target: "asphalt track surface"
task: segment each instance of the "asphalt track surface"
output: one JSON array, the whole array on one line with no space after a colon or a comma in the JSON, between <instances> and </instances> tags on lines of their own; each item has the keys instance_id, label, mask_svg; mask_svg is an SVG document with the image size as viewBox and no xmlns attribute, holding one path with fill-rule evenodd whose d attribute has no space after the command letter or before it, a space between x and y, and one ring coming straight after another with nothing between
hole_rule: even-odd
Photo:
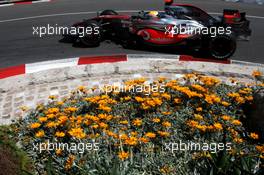
<instances>
[{"instance_id":1,"label":"asphalt track surface","mask_svg":"<svg viewBox=\"0 0 264 175\"><path fill-rule=\"evenodd\" d=\"M101 11L105 9L111 9L123 11L151 10L155 9L159 10L163 10L163 0L56 0L49 3L42 3L12 6L8 7L0 7L0 68L22 64L50 60L92 55L125 54L140 54L153 53L158 54L157 52L130 50L124 49L120 46L113 43L102 43L100 47L96 48L79 48L74 47L70 44L60 43L61 36L56 35L40 37L33 35L33 26L47 26L47 24L54 25L68 26L78 21L95 16L92 12ZM261 63L264 63L264 6L260 6L255 4L249 4L226 2L219 0L188 0L182 1L178 0L177 3L186 3L196 5L208 12L217 13L222 13L223 8L232 8L247 12L251 23L251 27L253 31L250 42L239 42L237 51L231 59Z\"/></svg>"}]
</instances>

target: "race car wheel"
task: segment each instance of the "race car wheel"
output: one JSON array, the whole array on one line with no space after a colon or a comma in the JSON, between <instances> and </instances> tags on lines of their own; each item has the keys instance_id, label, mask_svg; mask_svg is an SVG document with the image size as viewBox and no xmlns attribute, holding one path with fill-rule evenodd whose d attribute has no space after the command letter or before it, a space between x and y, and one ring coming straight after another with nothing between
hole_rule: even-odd
<instances>
[{"instance_id":1,"label":"race car wheel","mask_svg":"<svg viewBox=\"0 0 264 175\"><path fill-rule=\"evenodd\" d=\"M99 14L102 15L118 15L118 13L116 11L112 10L104 10L104 11Z\"/></svg>"},{"instance_id":2,"label":"race car wheel","mask_svg":"<svg viewBox=\"0 0 264 175\"><path fill-rule=\"evenodd\" d=\"M226 35L218 35L218 36L211 38L211 40L209 46L209 52L211 56L217 59L219 59L223 60L228 58L232 56L234 53L236 49L236 41L232 36Z\"/></svg>"},{"instance_id":3,"label":"race car wheel","mask_svg":"<svg viewBox=\"0 0 264 175\"><path fill-rule=\"evenodd\" d=\"M80 43L87 47L97 47L99 46L102 39L102 35L101 28L100 24L97 21L91 20L85 22L85 26L83 27L87 28L88 28L88 27L92 29L92 32L88 33L85 32L83 37L79 36Z\"/></svg>"}]
</instances>

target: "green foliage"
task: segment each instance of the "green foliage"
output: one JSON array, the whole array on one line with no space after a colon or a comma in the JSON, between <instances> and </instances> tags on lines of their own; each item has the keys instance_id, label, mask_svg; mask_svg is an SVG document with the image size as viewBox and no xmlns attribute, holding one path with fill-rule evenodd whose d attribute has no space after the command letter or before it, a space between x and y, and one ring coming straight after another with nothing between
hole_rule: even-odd
<instances>
[{"instance_id":1,"label":"green foliage","mask_svg":"<svg viewBox=\"0 0 264 175\"><path fill-rule=\"evenodd\" d=\"M28 157L26 152L25 152L19 148L18 147L16 143L17 143L16 133L14 132L15 130L13 125L9 125L11 126L0 126L0 151L10 152L13 160L14 159L18 161L16 161L18 169L18 170L20 173L20 175L28 175L32 174L31 171L31 166L32 162L30 158ZM10 167L5 167L8 168Z\"/></svg>"}]
</instances>

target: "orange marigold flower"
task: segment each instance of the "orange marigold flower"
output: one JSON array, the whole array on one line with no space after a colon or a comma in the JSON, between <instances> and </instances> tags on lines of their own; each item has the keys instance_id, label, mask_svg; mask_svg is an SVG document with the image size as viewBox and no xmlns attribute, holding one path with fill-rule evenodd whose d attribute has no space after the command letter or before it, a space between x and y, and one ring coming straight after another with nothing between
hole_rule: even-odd
<instances>
[{"instance_id":1,"label":"orange marigold flower","mask_svg":"<svg viewBox=\"0 0 264 175\"><path fill-rule=\"evenodd\" d=\"M151 138L155 138L156 136L156 134L151 132L149 132L145 134L146 137Z\"/></svg>"},{"instance_id":2,"label":"orange marigold flower","mask_svg":"<svg viewBox=\"0 0 264 175\"><path fill-rule=\"evenodd\" d=\"M176 99L175 97L174 102L177 104L181 103L181 99L177 98Z\"/></svg>"},{"instance_id":3,"label":"orange marigold flower","mask_svg":"<svg viewBox=\"0 0 264 175\"><path fill-rule=\"evenodd\" d=\"M78 109L75 107L68 107L63 110L67 113L72 113L77 111Z\"/></svg>"},{"instance_id":4,"label":"orange marigold flower","mask_svg":"<svg viewBox=\"0 0 264 175\"><path fill-rule=\"evenodd\" d=\"M134 131L132 132L131 133L132 136L137 136L138 134L138 132Z\"/></svg>"},{"instance_id":5,"label":"orange marigold flower","mask_svg":"<svg viewBox=\"0 0 264 175\"><path fill-rule=\"evenodd\" d=\"M39 131L34 135L38 138L40 138L44 136L45 134L43 130Z\"/></svg>"},{"instance_id":6,"label":"orange marigold flower","mask_svg":"<svg viewBox=\"0 0 264 175\"><path fill-rule=\"evenodd\" d=\"M126 140L128 137L126 134L122 133L120 135L119 133L119 138L122 140Z\"/></svg>"},{"instance_id":7,"label":"orange marigold flower","mask_svg":"<svg viewBox=\"0 0 264 175\"><path fill-rule=\"evenodd\" d=\"M161 96L167 100L170 100L171 99L171 95L170 95L167 93L163 93Z\"/></svg>"},{"instance_id":8,"label":"orange marigold flower","mask_svg":"<svg viewBox=\"0 0 264 175\"><path fill-rule=\"evenodd\" d=\"M142 105L142 109L146 110L151 108L149 107L151 106L149 106L144 103Z\"/></svg>"},{"instance_id":9,"label":"orange marigold flower","mask_svg":"<svg viewBox=\"0 0 264 175\"><path fill-rule=\"evenodd\" d=\"M61 116L58 118L59 124L65 124L67 122L68 118L67 116Z\"/></svg>"},{"instance_id":10,"label":"orange marigold flower","mask_svg":"<svg viewBox=\"0 0 264 175\"><path fill-rule=\"evenodd\" d=\"M143 102L145 100L141 97L135 97L135 100L140 103L141 102Z\"/></svg>"},{"instance_id":11,"label":"orange marigold flower","mask_svg":"<svg viewBox=\"0 0 264 175\"><path fill-rule=\"evenodd\" d=\"M163 174L169 174L171 171L169 167L167 166L163 166L165 167L160 168L160 172Z\"/></svg>"},{"instance_id":12,"label":"orange marigold flower","mask_svg":"<svg viewBox=\"0 0 264 175\"><path fill-rule=\"evenodd\" d=\"M234 142L239 143L243 143L244 140L241 138L234 138Z\"/></svg>"},{"instance_id":13,"label":"orange marigold flower","mask_svg":"<svg viewBox=\"0 0 264 175\"><path fill-rule=\"evenodd\" d=\"M82 128L72 128L68 133L73 137L75 137L79 139L81 139L85 137L86 135L83 130Z\"/></svg>"},{"instance_id":14,"label":"orange marigold flower","mask_svg":"<svg viewBox=\"0 0 264 175\"><path fill-rule=\"evenodd\" d=\"M139 141L143 143L148 143L149 141L149 139L142 137L143 138L139 138Z\"/></svg>"},{"instance_id":15,"label":"orange marigold flower","mask_svg":"<svg viewBox=\"0 0 264 175\"><path fill-rule=\"evenodd\" d=\"M128 101L132 98L128 96L123 98L126 100L124 101Z\"/></svg>"},{"instance_id":16,"label":"orange marigold flower","mask_svg":"<svg viewBox=\"0 0 264 175\"><path fill-rule=\"evenodd\" d=\"M157 97L160 96L160 93L156 92L153 92L152 95L153 97Z\"/></svg>"},{"instance_id":17,"label":"orange marigold flower","mask_svg":"<svg viewBox=\"0 0 264 175\"><path fill-rule=\"evenodd\" d=\"M198 122L193 120L189 120L187 123L188 126L192 127L196 127L199 123Z\"/></svg>"},{"instance_id":18,"label":"orange marigold flower","mask_svg":"<svg viewBox=\"0 0 264 175\"><path fill-rule=\"evenodd\" d=\"M202 116L198 114L194 114L195 119L198 120L203 120L203 116Z\"/></svg>"},{"instance_id":19,"label":"orange marigold flower","mask_svg":"<svg viewBox=\"0 0 264 175\"><path fill-rule=\"evenodd\" d=\"M210 131L214 131L215 130L215 126L211 125L209 125L208 127L207 125L207 130Z\"/></svg>"},{"instance_id":20,"label":"orange marigold flower","mask_svg":"<svg viewBox=\"0 0 264 175\"><path fill-rule=\"evenodd\" d=\"M52 95L51 94L48 98L52 100L56 99L56 96Z\"/></svg>"},{"instance_id":21,"label":"orange marigold flower","mask_svg":"<svg viewBox=\"0 0 264 175\"><path fill-rule=\"evenodd\" d=\"M259 135L255 133L250 133L250 138L255 139L255 140L259 139Z\"/></svg>"},{"instance_id":22,"label":"orange marigold flower","mask_svg":"<svg viewBox=\"0 0 264 175\"><path fill-rule=\"evenodd\" d=\"M108 112L110 112L112 109L110 107L103 105L99 105L98 109Z\"/></svg>"},{"instance_id":23,"label":"orange marigold flower","mask_svg":"<svg viewBox=\"0 0 264 175\"><path fill-rule=\"evenodd\" d=\"M252 76L254 77L258 77L262 76L262 73L259 71L253 71Z\"/></svg>"},{"instance_id":24,"label":"orange marigold flower","mask_svg":"<svg viewBox=\"0 0 264 175\"><path fill-rule=\"evenodd\" d=\"M125 144L132 146L138 145L137 144L138 142L136 137L130 137L125 140Z\"/></svg>"},{"instance_id":25,"label":"orange marigold flower","mask_svg":"<svg viewBox=\"0 0 264 175\"><path fill-rule=\"evenodd\" d=\"M216 78L212 77L208 77L204 76L199 79L204 83L204 84L208 86L212 86L220 82L220 80Z\"/></svg>"},{"instance_id":26,"label":"orange marigold flower","mask_svg":"<svg viewBox=\"0 0 264 175\"><path fill-rule=\"evenodd\" d=\"M94 129L95 129L99 128L99 125L95 124L90 127Z\"/></svg>"},{"instance_id":27,"label":"orange marigold flower","mask_svg":"<svg viewBox=\"0 0 264 175\"><path fill-rule=\"evenodd\" d=\"M40 117L37 119L41 122L46 122L47 121L47 117Z\"/></svg>"},{"instance_id":28,"label":"orange marigold flower","mask_svg":"<svg viewBox=\"0 0 264 175\"><path fill-rule=\"evenodd\" d=\"M207 128L207 126L205 125L199 125L199 124L195 127L201 131L205 132Z\"/></svg>"},{"instance_id":29,"label":"orange marigold flower","mask_svg":"<svg viewBox=\"0 0 264 175\"><path fill-rule=\"evenodd\" d=\"M59 108L49 108L46 113L49 114L57 114L59 112Z\"/></svg>"},{"instance_id":30,"label":"orange marigold flower","mask_svg":"<svg viewBox=\"0 0 264 175\"><path fill-rule=\"evenodd\" d=\"M55 135L57 137L64 137L65 135L65 133L63 132L56 132Z\"/></svg>"},{"instance_id":31,"label":"orange marigold flower","mask_svg":"<svg viewBox=\"0 0 264 175\"><path fill-rule=\"evenodd\" d=\"M117 134L111 131L106 131L106 133L108 136L116 138L117 136Z\"/></svg>"},{"instance_id":32,"label":"orange marigold flower","mask_svg":"<svg viewBox=\"0 0 264 175\"><path fill-rule=\"evenodd\" d=\"M142 124L142 120L140 119L135 119L134 121L133 119L133 123L132 121L133 125L137 126L141 126Z\"/></svg>"},{"instance_id":33,"label":"orange marigold flower","mask_svg":"<svg viewBox=\"0 0 264 175\"><path fill-rule=\"evenodd\" d=\"M57 126L58 125L54 122L50 122L46 124L46 127L51 128L53 128Z\"/></svg>"},{"instance_id":34,"label":"orange marigold flower","mask_svg":"<svg viewBox=\"0 0 264 175\"><path fill-rule=\"evenodd\" d=\"M84 92L85 92L86 89L85 86L79 86L78 89L79 91Z\"/></svg>"},{"instance_id":35,"label":"orange marigold flower","mask_svg":"<svg viewBox=\"0 0 264 175\"><path fill-rule=\"evenodd\" d=\"M173 113L169 111L168 111L166 112L162 112L163 115L169 115Z\"/></svg>"},{"instance_id":36,"label":"orange marigold flower","mask_svg":"<svg viewBox=\"0 0 264 175\"><path fill-rule=\"evenodd\" d=\"M100 119L98 117L90 115L86 115L86 118L91 120L95 122L98 122Z\"/></svg>"},{"instance_id":37,"label":"orange marigold flower","mask_svg":"<svg viewBox=\"0 0 264 175\"><path fill-rule=\"evenodd\" d=\"M56 149L55 153L57 153L55 154L59 156L62 155L62 150L60 149Z\"/></svg>"},{"instance_id":38,"label":"orange marigold flower","mask_svg":"<svg viewBox=\"0 0 264 175\"><path fill-rule=\"evenodd\" d=\"M39 123L32 123L30 126L31 129L35 129L40 127L42 125Z\"/></svg>"},{"instance_id":39,"label":"orange marigold flower","mask_svg":"<svg viewBox=\"0 0 264 175\"><path fill-rule=\"evenodd\" d=\"M238 120L233 120L232 123L234 125L242 125L242 123Z\"/></svg>"},{"instance_id":40,"label":"orange marigold flower","mask_svg":"<svg viewBox=\"0 0 264 175\"><path fill-rule=\"evenodd\" d=\"M100 122L99 124L100 128L102 128L106 129L108 126L109 125L103 122Z\"/></svg>"},{"instance_id":41,"label":"orange marigold flower","mask_svg":"<svg viewBox=\"0 0 264 175\"><path fill-rule=\"evenodd\" d=\"M227 97L235 98L240 97L240 94L238 93L236 93L232 92L234 93L230 93L226 94L229 96Z\"/></svg>"},{"instance_id":42,"label":"orange marigold flower","mask_svg":"<svg viewBox=\"0 0 264 175\"><path fill-rule=\"evenodd\" d=\"M155 123L159 123L161 120L158 118L154 118L151 120Z\"/></svg>"},{"instance_id":43,"label":"orange marigold flower","mask_svg":"<svg viewBox=\"0 0 264 175\"><path fill-rule=\"evenodd\" d=\"M245 99L242 97L237 97L236 99L235 97L236 103L237 101L240 105L241 104L245 103Z\"/></svg>"},{"instance_id":44,"label":"orange marigold flower","mask_svg":"<svg viewBox=\"0 0 264 175\"><path fill-rule=\"evenodd\" d=\"M193 73L189 74L185 74L184 77L188 79L195 78L197 76Z\"/></svg>"},{"instance_id":45,"label":"orange marigold flower","mask_svg":"<svg viewBox=\"0 0 264 175\"><path fill-rule=\"evenodd\" d=\"M225 115L221 117L223 118L222 119L226 121L228 121L232 118L229 116Z\"/></svg>"},{"instance_id":46,"label":"orange marigold flower","mask_svg":"<svg viewBox=\"0 0 264 175\"><path fill-rule=\"evenodd\" d=\"M129 153L127 152L122 151L118 153L119 160L120 159L123 161L127 159L128 157L129 159Z\"/></svg>"},{"instance_id":47,"label":"orange marigold flower","mask_svg":"<svg viewBox=\"0 0 264 175\"><path fill-rule=\"evenodd\" d=\"M161 131L156 132L161 136L163 137L167 137L171 135L170 134L169 132Z\"/></svg>"},{"instance_id":48,"label":"orange marigold flower","mask_svg":"<svg viewBox=\"0 0 264 175\"><path fill-rule=\"evenodd\" d=\"M61 106L65 103L62 101L61 101L57 102L58 107L59 106Z\"/></svg>"},{"instance_id":49,"label":"orange marigold flower","mask_svg":"<svg viewBox=\"0 0 264 175\"><path fill-rule=\"evenodd\" d=\"M219 103L221 102L221 98L214 94L210 94L212 95L205 95L205 101L210 104Z\"/></svg>"},{"instance_id":50,"label":"orange marigold flower","mask_svg":"<svg viewBox=\"0 0 264 175\"><path fill-rule=\"evenodd\" d=\"M257 147L256 145L256 150L261 153L264 153L264 145L260 146L259 144Z\"/></svg>"},{"instance_id":51,"label":"orange marigold flower","mask_svg":"<svg viewBox=\"0 0 264 175\"><path fill-rule=\"evenodd\" d=\"M75 156L74 155L70 155L66 161L65 168L67 170L71 169L73 165L75 158Z\"/></svg>"},{"instance_id":52,"label":"orange marigold flower","mask_svg":"<svg viewBox=\"0 0 264 175\"><path fill-rule=\"evenodd\" d=\"M55 114L48 114L46 115L48 119L52 119L55 118Z\"/></svg>"},{"instance_id":53,"label":"orange marigold flower","mask_svg":"<svg viewBox=\"0 0 264 175\"><path fill-rule=\"evenodd\" d=\"M166 80L168 79L165 77L159 77L158 81L160 82L158 83L161 83L165 81Z\"/></svg>"},{"instance_id":54,"label":"orange marigold flower","mask_svg":"<svg viewBox=\"0 0 264 175\"><path fill-rule=\"evenodd\" d=\"M120 121L119 123L125 125L129 124L128 123L128 121L126 120L122 120L124 121Z\"/></svg>"},{"instance_id":55,"label":"orange marigold flower","mask_svg":"<svg viewBox=\"0 0 264 175\"><path fill-rule=\"evenodd\" d=\"M215 123L214 126L215 129L218 130L222 130L223 128L221 123Z\"/></svg>"},{"instance_id":56,"label":"orange marigold flower","mask_svg":"<svg viewBox=\"0 0 264 175\"><path fill-rule=\"evenodd\" d=\"M197 112L202 112L203 110L203 108L201 107L199 107L197 108L196 109Z\"/></svg>"},{"instance_id":57,"label":"orange marigold flower","mask_svg":"<svg viewBox=\"0 0 264 175\"><path fill-rule=\"evenodd\" d=\"M224 101L223 100L222 105L226 107L230 106L230 103Z\"/></svg>"},{"instance_id":58,"label":"orange marigold flower","mask_svg":"<svg viewBox=\"0 0 264 175\"><path fill-rule=\"evenodd\" d=\"M244 98L248 101L252 101L253 100L253 96L247 96Z\"/></svg>"},{"instance_id":59,"label":"orange marigold flower","mask_svg":"<svg viewBox=\"0 0 264 175\"><path fill-rule=\"evenodd\" d=\"M162 100L158 98L153 98L153 100L155 104L156 105L160 106L162 104Z\"/></svg>"},{"instance_id":60,"label":"orange marigold flower","mask_svg":"<svg viewBox=\"0 0 264 175\"><path fill-rule=\"evenodd\" d=\"M252 89L248 88L242 88L244 89L240 89L239 92L241 94L248 94L252 92Z\"/></svg>"},{"instance_id":61,"label":"orange marigold flower","mask_svg":"<svg viewBox=\"0 0 264 175\"><path fill-rule=\"evenodd\" d=\"M197 84L194 84L190 86L197 90L202 92L206 92L208 90L206 88L202 87L202 86Z\"/></svg>"},{"instance_id":62,"label":"orange marigold flower","mask_svg":"<svg viewBox=\"0 0 264 175\"><path fill-rule=\"evenodd\" d=\"M172 125L170 122L166 121L162 123L163 126L168 128L169 127L173 126Z\"/></svg>"}]
</instances>

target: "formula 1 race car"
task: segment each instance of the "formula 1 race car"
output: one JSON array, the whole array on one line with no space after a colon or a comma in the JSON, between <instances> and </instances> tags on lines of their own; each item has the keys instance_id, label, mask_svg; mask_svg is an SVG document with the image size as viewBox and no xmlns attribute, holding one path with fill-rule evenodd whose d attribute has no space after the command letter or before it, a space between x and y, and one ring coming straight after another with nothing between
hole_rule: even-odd
<instances>
[{"instance_id":1,"label":"formula 1 race car","mask_svg":"<svg viewBox=\"0 0 264 175\"><path fill-rule=\"evenodd\" d=\"M151 47L168 48L171 50L182 48L190 51L208 55L210 57L218 59L226 59L232 56L236 49L236 39L241 36L246 37L250 35L249 22L245 18L245 14L239 12L235 10L224 10L224 15L222 19L218 19L214 18L199 8L190 5L176 4L172 4L171 1L166 1L165 8L165 12L153 11L141 11L134 15L121 15L112 10L106 10L102 12L95 17L75 24L71 27L80 28L89 28L89 31L93 31L95 32L85 33L82 37L78 33L70 34L64 34L64 40L69 40L75 43L80 43L88 47L98 47L103 40L110 40L122 45L125 48L135 48L145 46ZM241 22L245 29L238 26Z\"/></svg>"}]
</instances>

